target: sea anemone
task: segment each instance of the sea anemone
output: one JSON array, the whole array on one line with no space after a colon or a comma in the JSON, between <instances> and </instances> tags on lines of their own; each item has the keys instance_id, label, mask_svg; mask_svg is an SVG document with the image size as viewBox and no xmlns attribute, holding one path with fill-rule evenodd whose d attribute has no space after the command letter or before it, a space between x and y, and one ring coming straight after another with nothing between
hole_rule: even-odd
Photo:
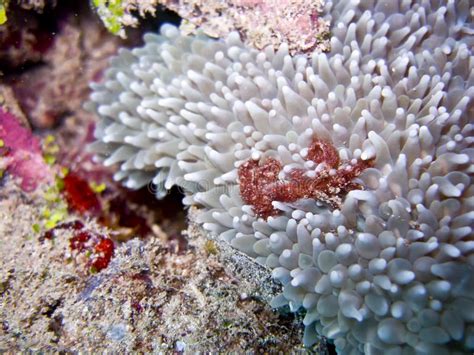
<instances>
[{"instance_id":1,"label":"sea anemone","mask_svg":"<svg viewBox=\"0 0 474 355\"><path fill-rule=\"evenodd\" d=\"M473 124L469 122L473 115L474 79L474 29L469 21L474 9L469 1L341 0L326 3L326 15L333 25L330 53L290 57L287 46L260 51L244 46L236 33L216 42L203 36L187 37L171 26L162 26L160 35L146 34L144 47L121 51L112 61L102 84L94 84L88 108L99 114L93 149L104 165L119 165L115 178L133 189L153 182L158 198L175 184L187 191L183 203L203 206L199 221L208 230L272 270L273 277L283 284L283 293L273 300L273 307L288 305L292 311L306 309L304 343L311 346L321 334L333 340L339 353L450 353L474 350L474 249Z\"/></svg>"}]
</instances>

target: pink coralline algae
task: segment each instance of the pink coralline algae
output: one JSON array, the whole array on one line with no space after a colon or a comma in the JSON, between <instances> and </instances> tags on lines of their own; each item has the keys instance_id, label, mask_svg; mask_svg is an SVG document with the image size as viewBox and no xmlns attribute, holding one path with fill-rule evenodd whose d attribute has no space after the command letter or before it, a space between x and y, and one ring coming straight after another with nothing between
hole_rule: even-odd
<instances>
[{"instance_id":1,"label":"pink coralline algae","mask_svg":"<svg viewBox=\"0 0 474 355\"><path fill-rule=\"evenodd\" d=\"M50 168L45 162L42 155L40 140L35 136L26 128L21 125L14 115L0 108L0 137L2 148L0 167L7 170L11 175L21 179L21 188L25 191L34 191L41 183L53 182L53 174Z\"/></svg>"}]
</instances>

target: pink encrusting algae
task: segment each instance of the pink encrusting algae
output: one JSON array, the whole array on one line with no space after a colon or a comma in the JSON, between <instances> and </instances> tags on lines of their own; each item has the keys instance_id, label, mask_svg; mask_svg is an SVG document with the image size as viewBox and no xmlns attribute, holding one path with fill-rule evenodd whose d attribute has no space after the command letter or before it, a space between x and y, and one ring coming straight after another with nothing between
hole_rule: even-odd
<instances>
[{"instance_id":1,"label":"pink encrusting algae","mask_svg":"<svg viewBox=\"0 0 474 355\"><path fill-rule=\"evenodd\" d=\"M11 175L21 179L21 186L24 191L34 191L40 184L54 181L52 171L43 158L40 141L31 131L21 125L14 115L0 108L0 140L3 147L0 163L2 169L6 169Z\"/></svg>"}]
</instances>

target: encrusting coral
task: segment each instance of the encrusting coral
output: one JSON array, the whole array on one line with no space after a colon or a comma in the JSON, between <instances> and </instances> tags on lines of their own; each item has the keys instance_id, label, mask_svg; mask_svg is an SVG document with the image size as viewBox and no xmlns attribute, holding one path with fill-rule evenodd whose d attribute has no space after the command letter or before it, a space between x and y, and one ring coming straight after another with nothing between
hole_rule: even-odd
<instances>
[{"instance_id":1,"label":"encrusting coral","mask_svg":"<svg viewBox=\"0 0 474 355\"><path fill-rule=\"evenodd\" d=\"M102 84L94 84L89 109L99 113L93 148L105 165L120 165L114 177L133 189L154 182L157 197L162 197L175 184L186 190L185 204L203 205L199 220L206 229L273 270L273 277L284 285L284 292L272 302L275 307L288 304L291 310L306 309L304 344L311 345L320 334L334 340L338 353L416 353L449 354L474 350L474 243L472 231L474 216L472 100L474 96L474 30L471 17L474 9L469 1L401 1L384 0L330 1L326 5L326 17L333 23L330 53L291 57L284 43L275 53L271 47L261 51L245 47L235 33L217 42L203 36L187 37L171 26L162 26L161 35L146 34L144 47L122 51L114 58ZM259 203L247 191L283 198L269 203Z\"/></svg>"}]
</instances>

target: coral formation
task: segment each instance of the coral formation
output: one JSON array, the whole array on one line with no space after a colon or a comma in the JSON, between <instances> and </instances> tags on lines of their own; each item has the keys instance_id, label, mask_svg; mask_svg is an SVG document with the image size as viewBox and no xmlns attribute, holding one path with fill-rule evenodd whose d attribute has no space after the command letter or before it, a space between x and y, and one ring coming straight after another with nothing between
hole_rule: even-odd
<instances>
[{"instance_id":1,"label":"coral formation","mask_svg":"<svg viewBox=\"0 0 474 355\"><path fill-rule=\"evenodd\" d=\"M216 0L185 0L181 1L159 0L93 0L91 3L106 27L109 31L122 37L127 37L127 27L137 27L141 18L145 18L147 15L156 16L159 9L164 7L176 13L182 18L181 28L184 34L194 34L199 30L211 37L220 38L227 36L230 32L236 30L242 35L245 43L256 48L263 48L271 44L276 48L283 42L288 43L290 53L310 53L314 51L325 51L329 49L329 21L321 16L324 5L324 0L235 0L228 1Z\"/></svg>"},{"instance_id":2,"label":"coral formation","mask_svg":"<svg viewBox=\"0 0 474 355\"><path fill-rule=\"evenodd\" d=\"M325 51L329 49L329 21L321 16L324 5L324 0L234 0L230 1L212 0L186 0L178 3L167 0L158 0L159 3L176 12L184 19L180 27L184 34L194 34L199 30L211 37L218 38L226 37L232 31L237 30L247 45L260 49L270 45L276 49L282 43L287 43L291 54L302 53L310 53L314 51Z\"/></svg>"},{"instance_id":3,"label":"coral formation","mask_svg":"<svg viewBox=\"0 0 474 355\"><path fill-rule=\"evenodd\" d=\"M30 119L33 126L37 128L52 128L74 112L79 115L78 109L87 93L87 79L91 80L98 75L104 64L104 59L113 54L118 45L117 40L113 38L102 44L105 30L97 26L92 26L91 21L86 19L81 21L71 21L62 26L61 31L50 40L52 44L42 55L43 64L21 74L13 83L13 89L21 106Z\"/></svg>"},{"instance_id":4,"label":"coral formation","mask_svg":"<svg viewBox=\"0 0 474 355\"><path fill-rule=\"evenodd\" d=\"M43 59L45 53L53 42L51 31L48 31L37 18L35 18L30 14L23 10L18 10L14 17L6 24L0 26L0 61L3 73L8 72L7 68L18 67L26 64L37 63Z\"/></svg>"},{"instance_id":5,"label":"coral formation","mask_svg":"<svg viewBox=\"0 0 474 355\"><path fill-rule=\"evenodd\" d=\"M10 16L11 12L10 6L12 5L16 7L15 12L19 9L34 10L39 13L42 13L46 6L56 7L56 0L49 1L39 0L19 0L12 2L9 0L0 0L0 25L4 25L7 21L8 17ZM27 21L24 22L27 23Z\"/></svg>"},{"instance_id":6,"label":"coral formation","mask_svg":"<svg viewBox=\"0 0 474 355\"><path fill-rule=\"evenodd\" d=\"M206 229L269 268L285 290L271 302L274 307L288 305L292 311L306 309L304 343L311 346L321 334L333 340L339 353L455 353L474 349L474 268L473 213L474 189L472 183L473 164L472 107L474 77L472 7L468 1L391 1L387 0L331 1L326 3L326 17L333 24L330 53L291 57L286 44L260 51L246 47L235 32L224 40L214 41L203 36L187 37L171 26L162 26L161 35L146 34L144 47L123 51L113 60L102 84L94 84L88 108L99 113L93 148L104 165L120 165L114 177L132 189L154 182L157 197L162 197L175 184L187 191L183 202L204 207L198 219ZM265 175L265 164L272 164L265 181L291 185L298 171L297 186L326 174L333 177L360 165L360 171L352 175L337 203L329 203L320 193L333 197L318 186L298 186L307 192L294 195L303 198L271 201L272 213L259 213L258 206L240 190L249 184L239 169ZM312 146L317 141L326 142L324 159Z\"/></svg>"},{"instance_id":7,"label":"coral formation","mask_svg":"<svg viewBox=\"0 0 474 355\"><path fill-rule=\"evenodd\" d=\"M109 34L84 2L61 2L59 6L45 10L45 14L39 14L35 11L29 11L18 8L16 4L12 3L11 14L6 25L0 26L0 71L2 75L2 84L0 93L8 103L17 102L33 128L58 128L61 124L74 127L66 133L66 128L61 130L61 135L67 135L68 140L81 134L92 121L90 114L82 111L82 103L89 93L88 82L99 78L110 56L114 54L119 46L134 43L134 35L126 42L113 35ZM8 107L17 117L22 116L12 107ZM4 88L13 89L13 93L5 92Z\"/></svg>"}]
</instances>

